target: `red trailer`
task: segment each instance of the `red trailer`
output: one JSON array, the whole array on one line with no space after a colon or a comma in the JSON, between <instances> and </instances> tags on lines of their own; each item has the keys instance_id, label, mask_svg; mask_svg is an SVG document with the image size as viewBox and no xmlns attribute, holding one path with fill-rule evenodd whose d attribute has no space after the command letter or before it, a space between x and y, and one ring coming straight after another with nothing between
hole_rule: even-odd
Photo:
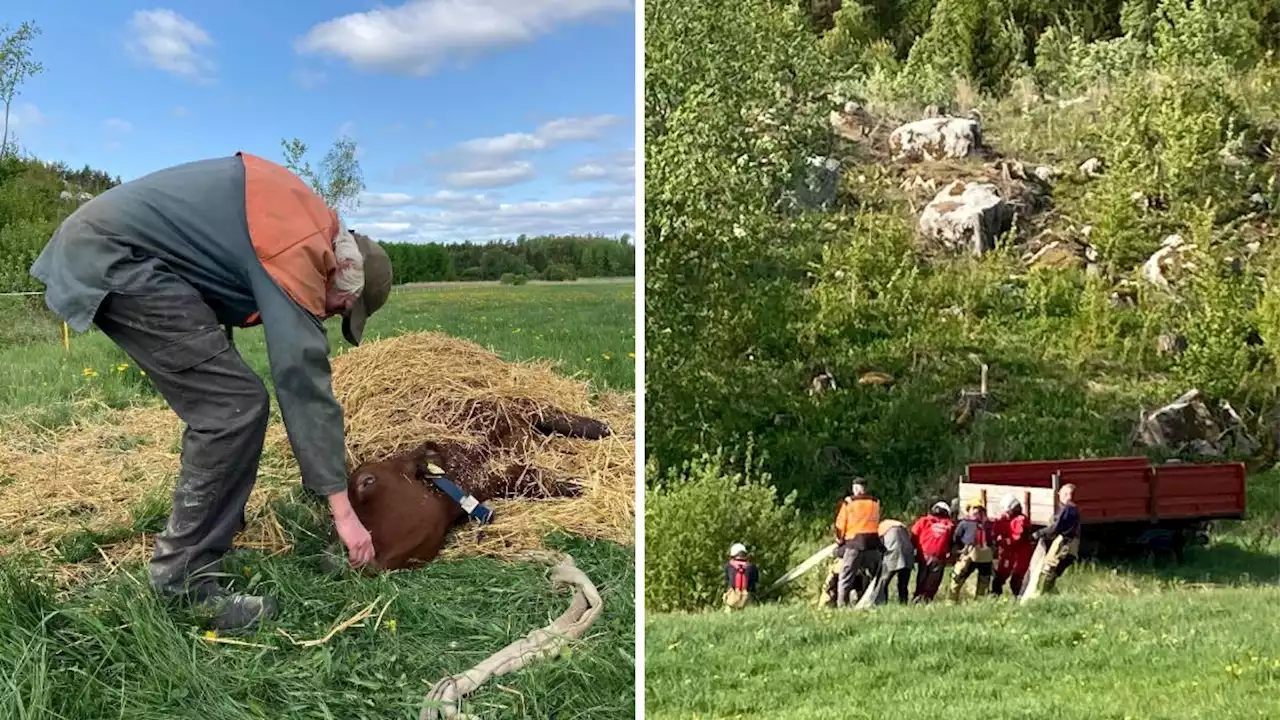
<instances>
[{"instance_id":1,"label":"red trailer","mask_svg":"<svg viewBox=\"0 0 1280 720\"><path fill-rule=\"evenodd\" d=\"M1116 541L1131 542L1134 534L1160 538L1162 532L1172 538L1178 555L1190 535L1199 535L1210 520L1243 519L1245 511L1245 466L1241 463L1194 464L1177 462L1154 465L1145 457L970 464L958 490L962 503L981 498L994 516L1001 498L1009 492L1018 497L1033 526L1049 525L1058 508L1057 489L1068 482L1076 486L1075 501L1081 512L1083 528L1082 545L1091 538L1109 545Z\"/></svg>"}]
</instances>

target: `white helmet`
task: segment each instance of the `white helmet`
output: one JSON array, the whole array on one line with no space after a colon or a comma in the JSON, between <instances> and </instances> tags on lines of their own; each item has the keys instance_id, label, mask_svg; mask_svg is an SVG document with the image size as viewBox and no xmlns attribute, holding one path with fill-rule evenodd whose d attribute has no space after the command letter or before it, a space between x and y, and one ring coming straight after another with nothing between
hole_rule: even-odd
<instances>
[{"instance_id":1,"label":"white helmet","mask_svg":"<svg viewBox=\"0 0 1280 720\"><path fill-rule=\"evenodd\" d=\"M736 543L731 546L729 553L730 557L747 556L747 547L742 543Z\"/></svg>"},{"instance_id":2,"label":"white helmet","mask_svg":"<svg viewBox=\"0 0 1280 720\"><path fill-rule=\"evenodd\" d=\"M1001 505L1002 511L1009 512L1016 508L1021 509L1021 502L1014 494L1007 494L1002 498Z\"/></svg>"},{"instance_id":3,"label":"white helmet","mask_svg":"<svg viewBox=\"0 0 1280 720\"><path fill-rule=\"evenodd\" d=\"M938 513L938 512L950 514L951 508L949 504L944 501L939 501L934 504L931 509L933 513Z\"/></svg>"}]
</instances>

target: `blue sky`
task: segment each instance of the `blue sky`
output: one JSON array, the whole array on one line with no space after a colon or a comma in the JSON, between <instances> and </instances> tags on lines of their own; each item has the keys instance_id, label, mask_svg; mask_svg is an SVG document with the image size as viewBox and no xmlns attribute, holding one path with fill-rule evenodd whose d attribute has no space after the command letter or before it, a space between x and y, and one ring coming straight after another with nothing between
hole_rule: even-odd
<instances>
[{"instance_id":1,"label":"blue sky","mask_svg":"<svg viewBox=\"0 0 1280 720\"><path fill-rule=\"evenodd\" d=\"M127 180L166 166L242 150L280 161L282 138L298 137L308 144L311 164L316 167L333 140L346 133L356 141L367 190L349 224L381 240L453 241L551 233L635 233L635 9L633 0L432 0L268 2L237 0L142 3L125 0L5 0L1 24L33 20L42 30L32 49L46 69L20 89L11 124L24 151L78 167L86 163Z\"/></svg>"}]
</instances>

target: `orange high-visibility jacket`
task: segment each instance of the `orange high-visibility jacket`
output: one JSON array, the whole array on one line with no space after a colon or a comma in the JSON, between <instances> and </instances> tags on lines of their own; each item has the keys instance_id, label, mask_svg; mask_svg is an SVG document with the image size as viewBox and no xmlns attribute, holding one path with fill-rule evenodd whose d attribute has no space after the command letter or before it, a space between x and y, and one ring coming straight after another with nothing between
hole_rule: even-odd
<instances>
[{"instance_id":1,"label":"orange high-visibility jacket","mask_svg":"<svg viewBox=\"0 0 1280 720\"><path fill-rule=\"evenodd\" d=\"M338 216L318 195L297 176L282 166L245 152L239 152L245 170L245 210L248 231L256 253L269 275L292 299L316 317L324 317L328 281L338 268L333 248L333 239L339 228ZM260 321L255 312L243 323L248 327Z\"/></svg>"},{"instance_id":2,"label":"orange high-visibility jacket","mask_svg":"<svg viewBox=\"0 0 1280 720\"><path fill-rule=\"evenodd\" d=\"M880 517L880 505L877 499L868 495L861 495L846 499L840 508L836 521L836 532L839 539L846 540L859 535L869 535L878 536Z\"/></svg>"}]
</instances>

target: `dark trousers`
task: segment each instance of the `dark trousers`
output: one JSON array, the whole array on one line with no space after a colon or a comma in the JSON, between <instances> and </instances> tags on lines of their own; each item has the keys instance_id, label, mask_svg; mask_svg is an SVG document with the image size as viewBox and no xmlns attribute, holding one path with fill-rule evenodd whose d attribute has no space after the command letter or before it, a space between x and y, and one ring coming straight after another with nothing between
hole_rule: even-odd
<instances>
[{"instance_id":1,"label":"dark trousers","mask_svg":"<svg viewBox=\"0 0 1280 720\"><path fill-rule=\"evenodd\" d=\"M1011 574L1007 572L998 571L994 574L991 589L991 593L996 596L1001 596L1005 583L1008 582L1012 595L1016 597L1021 595L1026 574Z\"/></svg>"},{"instance_id":2,"label":"dark trousers","mask_svg":"<svg viewBox=\"0 0 1280 720\"><path fill-rule=\"evenodd\" d=\"M908 567L882 574L880 590L880 601L887 601L889 588L896 583L898 602L907 605L909 597L909 586L912 568Z\"/></svg>"},{"instance_id":3,"label":"dark trousers","mask_svg":"<svg viewBox=\"0 0 1280 720\"><path fill-rule=\"evenodd\" d=\"M878 569L882 554L880 548L858 549L846 545L843 552L838 581L837 602L840 607L856 603L867 588Z\"/></svg>"},{"instance_id":4,"label":"dark trousers","mask_svg":"<svg viewBox=\"0 0 1280 720\"><path fill-rule=\"evenodd\" d=\"M928 559L917 563L917 581L914 596L914 602L932 602L940 588L945 569L945 565L942 559Z\"/></svg>"},{"instance_id":5,"label":"dark trousers","mask_svg":"<svg viewBox=\"0 0 1280 720\"><path fill-rule=\"evenodd\" d=\"M140 367L186 426L182 441L181 464L167 526L155 539L155 552L149 568L153 587L164 596L201 595L209 586L198 575L215 571L245 522L244 510L255 481L269 416L269 396L262 382L231 345L213 312L194 288L170 273L156 269L144 290L127 294L109 294L100 307L94 323Z\"/></svg>"}]
</instances>

